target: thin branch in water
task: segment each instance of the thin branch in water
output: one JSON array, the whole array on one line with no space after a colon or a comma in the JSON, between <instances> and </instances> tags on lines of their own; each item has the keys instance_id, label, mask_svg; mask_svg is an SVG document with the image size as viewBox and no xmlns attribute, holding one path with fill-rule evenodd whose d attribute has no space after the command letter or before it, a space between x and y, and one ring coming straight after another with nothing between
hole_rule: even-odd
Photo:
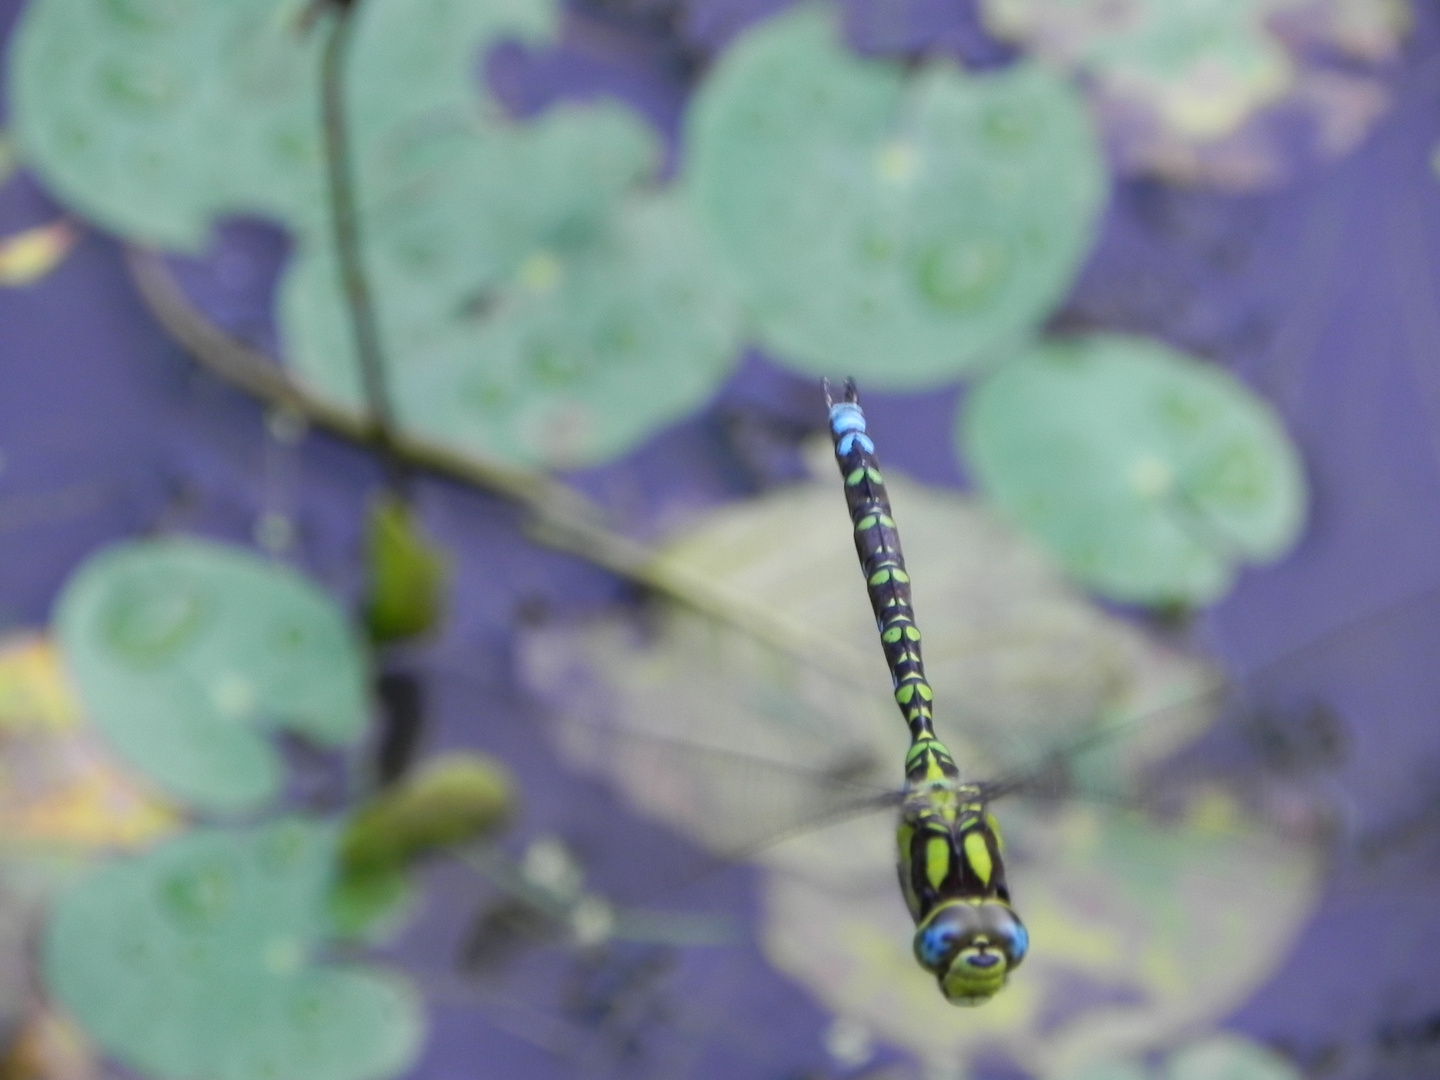
<instances>
[{"instance_id":1,"label":"thin branch in water","mask_svg":"<svg viewBox=\"0 0 1440 1080\"><path fill-rule=\"evenodd\" d=\"M384 354L373 297L365 267L345 105L345 63L356 5L346 0L329 0L332 24L322 57L321 76L325 157L334 246L342 290L350 322L372 429L371 440L382 458L391 487L401 496L406 492L407 470L397 444L394 410L389 391Z\"/></svg>"}]
</instances>

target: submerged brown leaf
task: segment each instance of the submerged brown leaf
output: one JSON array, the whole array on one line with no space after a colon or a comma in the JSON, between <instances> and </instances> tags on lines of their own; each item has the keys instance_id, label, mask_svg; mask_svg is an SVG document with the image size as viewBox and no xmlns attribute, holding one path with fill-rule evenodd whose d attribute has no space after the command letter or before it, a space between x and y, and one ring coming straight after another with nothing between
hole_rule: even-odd
<instances>
[{"instance_id":1,"label":"submerged brown leaf","mask_svg":"<svg viewBox=\"0 0 1440 1080\"><path fill-rule=\"evenodd\" d=\"M665 562L767 615L809 644L788 656L680 606L654 606L643 620L618 615L586 625L538 627L521 653L525 679L554 705L556 744L573 766L605 777L635 806L718 854L751 854L767 869L762 937L768 957L841 1014L946 1069L996 1045L1035 1071L1150 1047L1227 1012L1273 969L1314 901L1320 859L1313 848L1247 823L1241 799L1229 791L1199 787L1168 820L1085 803L998 804L1015 902L1032 930L1033 954L1003 994L981 1011L958 1014L909 955L912 929L894 882L893 820L873 814L804 834L807 822L830 819L898 784L906 741L855 560L843 498L830 476L712 513L664 550ZM1105 743L1095 732L1109 725L1124 733L1099 752L1087 748L1084 768L1120 779L1192 742L1210 724L1215 671L1085 602L1017 531L971 500L890 477L888 483L907 556L940 730L964 771L978 780L1043 761L1057 746ZM1129 723L1163 708L1155 722Z\"/></svg>"}]
</instances>

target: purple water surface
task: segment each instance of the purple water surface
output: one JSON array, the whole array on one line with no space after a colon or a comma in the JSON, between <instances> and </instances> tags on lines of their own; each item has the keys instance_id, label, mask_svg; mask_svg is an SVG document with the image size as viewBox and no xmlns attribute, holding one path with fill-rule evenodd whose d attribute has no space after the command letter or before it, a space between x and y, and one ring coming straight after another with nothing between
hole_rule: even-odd
<instances>
[{"instance_id":1,"label":"purple water surface","mask_svg":"<svg viewBox=\"0 0 1440 1080\"><path fill-rule=\"evenodd\" d=\"M1440 582L1440 186L1428 158L1440 135L1440 17L1423 6L1397 82L1397 107L1350 158L1271 195L1223 196L1131 181L1116 188L1099 243L1055 327L1151 333L1229 367L1277 405L1303 451L1314 493L1310 530L1281 565L1247 573L1234 593L1206 617L1205 633L1239 670L1252 670L1366 613ZM271 434L260 407L198 370L149 318L128 282L114 240L92 232L53 276L0 298L0 625L39 625L68 571L101 545L153 530L181 530L248 544L267 510L294 517L298 539L285 556L347 600L357 594L360 508L381 477L366 455L319 433L291 445ZM1277 699L1330 701L1347 734L1336 778L1362 846L1339 863L1319 914L1278 976L1233 1018L1235 1027L1288 1050L1320 1076L1440 1076L1440 832L1440 624L1424 610L1320 659L1279 670L1269 684ZM541 716L516 683L511 657L517 611L539 605L564 615L625 599L630 591L600 571L525 542L512 507L445 481L421 478L417 501L427 526L454 557L457 589L444 637L424 658L432 721L422 751L471 746L499 753L521 778L525 806L516 839L558 831L581 853L600 888L634 901L693 852L658 826L634 819L601 786L562 775L537 731ZM804 990L772 971L752 947L680 953L651 994L664 1018L637 1021L637 1047L611 1047L621 1075L778 1078L831 1075L820 1040L828 1018ZM500 50L483 69L517 112L535 112L557 97L607 93L630 100L670 138L673 164L684 101L695 72L745 24L781 6L773 0L601 3L580 4L558 51ZM817 388L752 353L712 406L619 462L573 477L647 536L698 508L739 498L793 470L786 432L819 426ZM560 1044L589 1023L582 993L560 1038L524 1008L438 1006L419 1078L570 1076L582 1070ZM264 223L234 222L219 230L211 255L181 265L185 287L222 323L259 347L277 348L267 298L286 251L283 235ZM937 484L964 484L950 447L956 388L920 395L867 394L867 412L887 464ZM966 2L855 2L849 23L862 46L909 51L937 44L981 61L989 55ZM438 871L422 915L402 946L407 962L444 967L484 889L449 867ZM0 234L51 219L60 211L29 178L0 188ZM673 902L716 911L751 910L748 874L731 869ZM519 964L521 989L540 997L578 979L573 959L543 950ZM738 452L735 431L776 433L771 454ZM2 0L0 28L12 21L17 0Z\"/></svg>"}]
</instances>

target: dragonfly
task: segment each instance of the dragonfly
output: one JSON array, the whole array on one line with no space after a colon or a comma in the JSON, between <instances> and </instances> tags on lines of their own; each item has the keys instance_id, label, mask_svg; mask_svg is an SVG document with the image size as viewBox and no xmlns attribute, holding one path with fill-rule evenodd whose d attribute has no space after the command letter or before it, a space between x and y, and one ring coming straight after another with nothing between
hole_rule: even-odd
<instances>
[{"instance_id":1,"label":"dragonfly","mask_svg":"<svg viewBox=\"0 0 1440 1080\"><path fill-rule=\"evenodd\" d=\"M987 807L1000 791L963 780L953 755L934 732L933 692L924 671L920 633L911 600L910 580L886 488L853 380L846 380L843 399L835 401L825 386L830 429L854 531L854 540L898 705L909 730L910 742L904 761L905 778L896 837L898 875L906 905L917 926L912 949L920 966L935 976L946 1001L963 1006L983 1005L1001 990L1029 951L1029 934L1013 907L1004 869L1004 846L998 822Z\"/></svg>"},{"instance_id":2,"label":"dragonfly","mask_svg":"<svg viewBox=\"0 0 1440 1080\"><path fill-rule=\"evenodd\" d=\"M1426 640L1440 606L1433 591L1320 638L1238 679L1195 657L1192 632L1157 623L1142 629L1071 599L1086 615L1048 608L1004 567L994 569L993 593L963 599L995 616L956 647L954 585L934 556L936 534L945 534L953 562L974 538L955 539L900 477L886 485L855 392L847 387L831 418L825 468L839 467L848 499L837 500L833 480L718 512L698 542L683 537L666 553L689 566L714 566L719 587L743 586L802 632L821 626L843 644L829 665L796 663L795 653L666 602L585 623L538 621L521 634L523 680L550 704L547 731L566 765L600 775L646 817L657 818L723 861L759 862L766 870L766 958L853 1018L855 994L837 989L838 958L877 881L910 924L906 962L939 991L937 1007L988 1002L1018 979L1033 991L1065 964L1104 985L1124 985L1127 971L1057 933L1057 903L1083 921L1100 902L1117 906L1104 928L1141 965L1162 954L1179 975L1143 974L1174 996L1149 1014L1168 1026L1157 1039L1219 1014L1278 965L1312 908L1347 810L1325 774L1347 752L1340 715L1307 698L1274 712L1258 706L1302 688L1309 674L1368 662L1396 640ZM666 851L609 883L652 906L708 875ZM860 591L838 576L840 522L854 540L891 679L883 699L872 625L847 637ZM898 1007L874 1029L899 1046L951 1038L941 1019ZM890 495L902 510L927 617L924 661ZM1036 1009L1028 1046L1059 1042L1066 1024ZM994 689L1009 677L1002 652L1033 654L1009 675L1029 688L1019 705ZM889 812L887 857L860 835L875 811ZM1059 644L1019 640L1038 619ZM824 558L793 547L813 534L828 544ZM878 869L900 870L902 907ZM1157 1045L1137 1024L1123 1035L1135 1046ZM613 854L590 845L600 881ZM1136 865L1106 863L1122 840ZM987 570L1008 556L985 549L976 558ZM888 781L895 759L906 761L903 784ZM1005 613L1017 602L1028 613L1011 623ZM1031 913L1022 921L1010 890ZM1061 694L1047 682L1080 684Z\"/></svg>"}]
</instances>

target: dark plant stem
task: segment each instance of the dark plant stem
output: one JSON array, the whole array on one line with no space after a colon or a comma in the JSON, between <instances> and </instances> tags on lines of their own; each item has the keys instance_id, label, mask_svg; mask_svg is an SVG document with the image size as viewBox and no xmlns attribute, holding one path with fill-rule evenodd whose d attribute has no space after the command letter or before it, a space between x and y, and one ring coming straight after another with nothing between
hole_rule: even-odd
<instances>
[{"instance_id":1,"label":"dark plant stem","mask_svg":"<svg viewBox=\"0 0 1440 1080\"><path fill-rule=\"evenodd\" d=\"M408 488L408 471L397 444L395 421L375 307L365 267L345 105L345 63L356 3L330 0L332 26L323 52L321 74L325 157L334 244L342 288L357 353L371 427L370 440L381 457L391 489L403 498Z\"/></svg>"}]
</instances>

